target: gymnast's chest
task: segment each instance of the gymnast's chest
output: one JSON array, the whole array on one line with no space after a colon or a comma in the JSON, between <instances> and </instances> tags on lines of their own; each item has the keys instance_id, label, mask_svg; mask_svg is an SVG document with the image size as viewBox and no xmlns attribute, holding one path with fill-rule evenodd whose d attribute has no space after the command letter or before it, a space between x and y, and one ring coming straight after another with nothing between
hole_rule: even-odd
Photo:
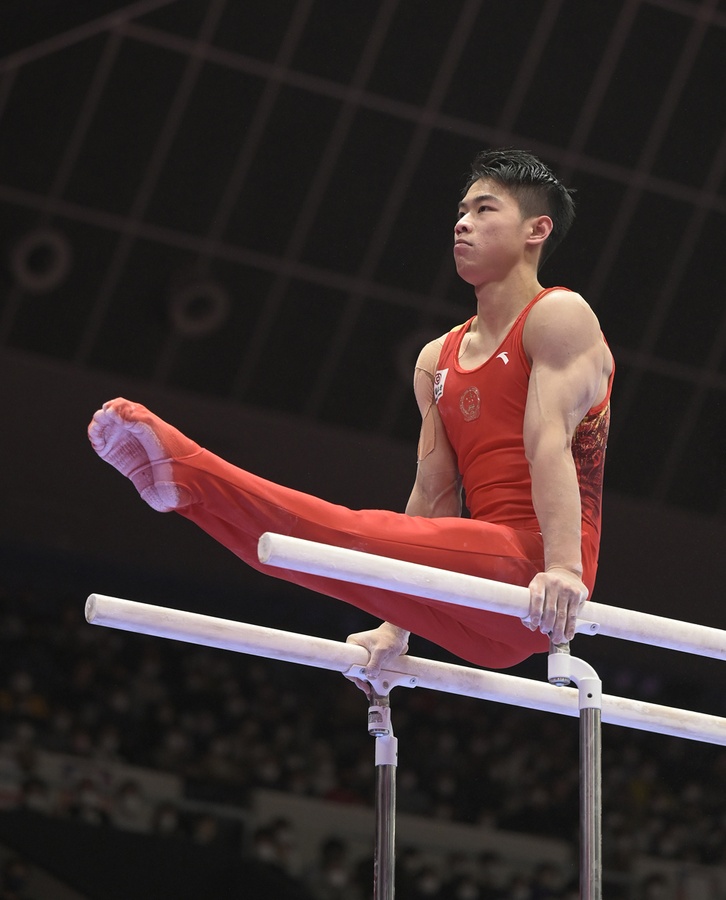
<instances>
[{"instance_id":1,"label":"gymnast's chest","mask_svg":"<svg viewBox=\"0 0 726 900\"><path fill-rule=\"evenodd\" d=\"M512 440L521 440L530 374L516 349L505 345L481 365L472 369L464 369L452 356L440 359L434 382L434 399L450 440L457 452L468 451L474 446L496 446L502 442L511 445Z\"/></svg>"}]
</instances>

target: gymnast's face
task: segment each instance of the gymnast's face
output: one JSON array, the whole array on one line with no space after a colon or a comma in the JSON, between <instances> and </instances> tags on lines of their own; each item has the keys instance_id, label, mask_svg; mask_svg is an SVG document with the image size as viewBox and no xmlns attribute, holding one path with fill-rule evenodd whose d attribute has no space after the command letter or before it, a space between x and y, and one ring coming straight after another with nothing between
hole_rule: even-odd
<instances>
[{"instance_id":1,"label":"gymnast's face","mask_svg":"<svg viewBox=\"0 0 726 900\"><path fill-rule=\"evenodd\" d=\"M495 181L484 179L474 183L459 203L457 219L454 230L454 258L458 274L466 281L475 286L483 282L500 279L518 262L523 259L531 236L534 217L530 218L523 217L519 204L512 194Z\"/></svg>"}]
</instances>

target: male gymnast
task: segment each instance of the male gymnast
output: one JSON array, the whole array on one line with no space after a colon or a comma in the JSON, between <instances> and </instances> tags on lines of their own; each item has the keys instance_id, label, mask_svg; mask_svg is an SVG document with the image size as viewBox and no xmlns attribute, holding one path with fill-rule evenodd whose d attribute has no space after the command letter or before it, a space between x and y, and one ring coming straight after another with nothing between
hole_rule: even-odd
<instances>
[{"instance_id":1,"label":"male gymnast","mask_svg":"<svg viewBox=\"0 0 726 900\"><path fill-rule=\"evenodd\" d=\"M415 480L405 513L382 510L351 510L260 478L213 455L141 405L119 398L105 403L90 422L89 437L95 452L131 480L143 499L158 511L174 511L191 520L253 567L353 604L385 621L378 627L347 638L369 650L368 676L374 679L389 660L407 651L410 633L418 634L476 665L503 669L574 636L578 612L593 589L599 551L603 473L614 363L593 310L578 293L562 287L542 287L539 266L566 235L575 216L572 195L545 164L524 150L483 150L474 160L459 205L452 243L457 274L473 288L477 307L471 319L424 347L415 366L414 391L422 419ZM266 566L257 559L257 540L265 530L530 587L530 611L524 624L515 618ZM462 517L462 487L470 516Z\"/></svg>"}]
</instances>

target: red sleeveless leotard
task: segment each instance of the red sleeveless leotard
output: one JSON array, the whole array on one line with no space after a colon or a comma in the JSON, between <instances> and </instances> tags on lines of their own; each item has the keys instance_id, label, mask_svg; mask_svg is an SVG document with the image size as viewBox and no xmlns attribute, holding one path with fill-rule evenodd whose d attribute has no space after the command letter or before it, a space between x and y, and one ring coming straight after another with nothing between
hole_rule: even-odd
<instances>
[{"instance_id":1,"label":"red sleeveless leotard","mask_svg":"<svg viewBox=\"0 0 726 900\"><path fill-rule=\"evenodd\" d=\"M440 355L435 378L435 400L451 444L456 453L468 507L472 518L538 533L539 526L532 503L530 475L523 444L523 424L531 366L523 347L523 333L527 317L533 306L549 292L564 288L549 288L537 295L520 314L502 343L485 363L471 370L464 369L458 362L462 342L473 320L447 336ZM609 425L610 386L605 399L587 413L573 435L572 450L578 474L582 508L582 546L584 582L591 591L594 584L600 537L604 458Z\"/></svg>"}]
</instances>

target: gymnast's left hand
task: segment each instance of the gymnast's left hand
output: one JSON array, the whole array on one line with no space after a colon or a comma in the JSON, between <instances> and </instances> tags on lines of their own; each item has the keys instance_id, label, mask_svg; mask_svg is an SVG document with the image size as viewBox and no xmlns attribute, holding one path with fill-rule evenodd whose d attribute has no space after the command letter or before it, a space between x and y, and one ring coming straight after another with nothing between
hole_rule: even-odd
<instances>
[{"instance_id":1,"label":"gymnast's left hand","mask_svg":"<svg viewBox=\"0 0 726 900\"><path fill-rule=\"evenodd\" d=\"M362 646L369 654L369 659L365 669L369 678L375 679L386 666L386 664L396 659L408 651L409 632L390 623L384 622L378 628L350 635L346 642ZM370 697L371 687L367 680L359 678L350 677L353 682Z\"/></svg>"},{"instance_id":2,"label":"gymnast's left hand","mask_svg":"<svg viewBox=\"0 0 726 900\"><path fill-rule=\"evenodd\" d=\"M532 631L539 630L545 634L549 634L555 644L566 643L574 638L578 615L589 592L577 573L563 566L550 566L546 571L538 573L530 583L530 608L528 617L523 621Z\"/></svg>"}]
</instances>

